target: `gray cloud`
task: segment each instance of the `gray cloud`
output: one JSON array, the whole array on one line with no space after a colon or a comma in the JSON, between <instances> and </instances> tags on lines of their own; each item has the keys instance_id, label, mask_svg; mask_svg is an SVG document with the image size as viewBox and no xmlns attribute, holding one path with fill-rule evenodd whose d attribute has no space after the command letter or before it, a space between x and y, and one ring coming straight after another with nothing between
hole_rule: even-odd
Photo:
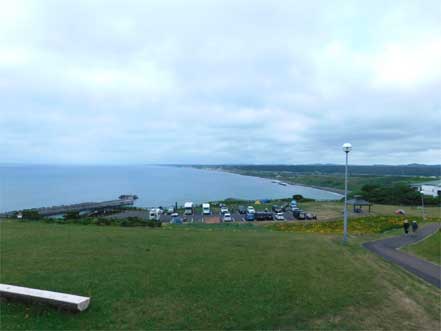
<instances>
[{"instance_id":1,"label":"gray cloud","mask_svg":"<svg viewBox=\"0 0 441 331\"><path fill-rule=\"evenodd\" d=\"M353 161L357 163L438 163L441 150L441 25L441 7L437 1L403 1L387 3L383 1L314 1L306 3L294 3L286 1L86 1L25 0L0 3L0 151L3 162L88 163L292 163L341 162L340 145L347 140L354 143Z\"/></svg>"}]
</instances>

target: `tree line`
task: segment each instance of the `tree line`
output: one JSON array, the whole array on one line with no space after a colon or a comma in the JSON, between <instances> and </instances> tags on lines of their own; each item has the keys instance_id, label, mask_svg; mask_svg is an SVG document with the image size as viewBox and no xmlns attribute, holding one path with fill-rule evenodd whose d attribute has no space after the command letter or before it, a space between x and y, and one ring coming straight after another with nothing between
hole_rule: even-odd
<instances>
[{"instance_id":1,"label":"tree line","mask_svg":"<svg viewBox=\"0 0 441 331\"><path fill-rule=\"evenodd\" d=\"M421 205L424 198L424 205L440 205L440 197L422 196L420 192L408 185L402 184L397 184L389 186L370 184L365 184L359 193L364 199L370 202L380 204L407 205Z\"/></svg>"}]
</instances>

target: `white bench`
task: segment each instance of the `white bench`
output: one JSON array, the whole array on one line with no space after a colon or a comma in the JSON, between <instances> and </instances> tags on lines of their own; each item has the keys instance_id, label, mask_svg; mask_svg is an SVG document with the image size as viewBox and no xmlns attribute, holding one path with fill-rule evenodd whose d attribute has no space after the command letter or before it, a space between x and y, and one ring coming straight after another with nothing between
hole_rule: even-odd
<instances>
[{"instance_id":1,"label":"white bench","mask_svg":"<svg viewBox=\"0 0 441 331\"><path fill-rule=\"evenodd\" d=\"M0 284L0 297L25 301L34 301L47 303L58 307L75 311L82 311L86 310L90 302L90 297L85 297L57 292L29 288L5 284Z\"/></svg>"}]
</instances>

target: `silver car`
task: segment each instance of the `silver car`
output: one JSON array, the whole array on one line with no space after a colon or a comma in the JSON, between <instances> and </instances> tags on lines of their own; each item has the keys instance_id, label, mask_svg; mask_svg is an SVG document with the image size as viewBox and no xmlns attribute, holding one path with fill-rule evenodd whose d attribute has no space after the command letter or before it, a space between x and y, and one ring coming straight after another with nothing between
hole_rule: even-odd
<instances>
[{"instance_id":1,"label":"silver car","mask_svg":"<svg viewBox=\"0 0 441 331\"><path fill-rule=\"evenodd\" d=\"M232 217L230 213L225 213L223 216L222 221L225 222L231 222L233 221Z\"/></svg>"}]
</instances>

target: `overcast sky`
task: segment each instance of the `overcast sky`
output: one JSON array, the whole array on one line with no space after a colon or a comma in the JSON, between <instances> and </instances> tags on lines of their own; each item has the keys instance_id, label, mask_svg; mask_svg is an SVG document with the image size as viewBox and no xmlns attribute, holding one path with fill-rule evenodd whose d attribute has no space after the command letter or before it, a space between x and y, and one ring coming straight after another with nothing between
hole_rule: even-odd
<instances>
[{"instance_id":1,"label":"overcast sky","mask_svg":"<svg viewBox=\"0 0 441 331\"><path fill-rule=\"evenodd\" d=\"M440 163L441 149L441 4L440 0L390 1L287 1L192 0L158 1L0 0L0 162L39 163L287 163L342 163L345 158L340 146L348 140L354 147L350 162L362 164Z\"/></svg>"}]
</instances>

